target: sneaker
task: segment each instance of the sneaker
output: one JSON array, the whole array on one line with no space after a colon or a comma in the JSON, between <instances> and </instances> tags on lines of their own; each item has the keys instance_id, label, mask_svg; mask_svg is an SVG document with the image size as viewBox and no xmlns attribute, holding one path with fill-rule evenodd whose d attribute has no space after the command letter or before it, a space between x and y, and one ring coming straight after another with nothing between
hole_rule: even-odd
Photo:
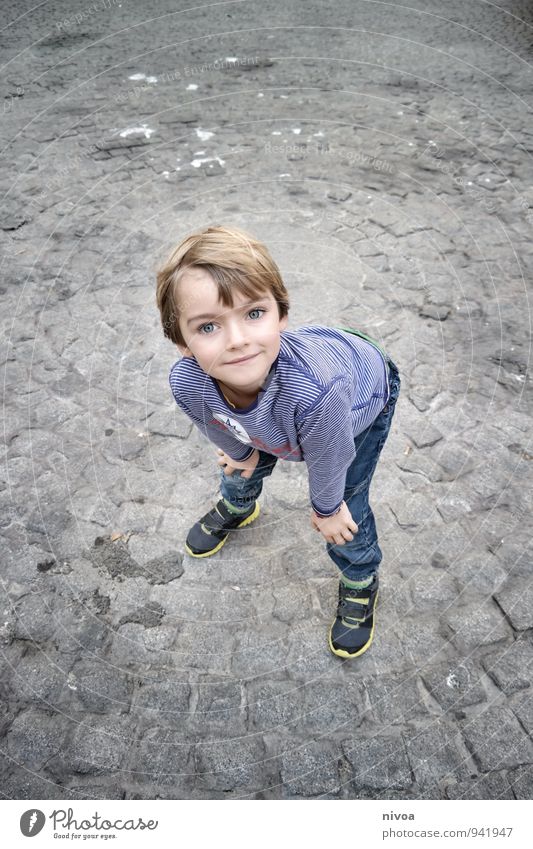
<instances>
[{"instance_id":1,"label":"sneaker","mask_svg":"<svg viewBox=\"0 0 533 849\"><path fill-rule=\"evenodd\" d=\"M339 584L339 602L336 617L330 629L329 638L329 646L332 652L339 657L348 658L358 657L370 647L373 638L374 628L374 611L378 594L379 579L376 573L371 584L367 587L360 589L349 588L341 580Z\"/></svg>"},{"instance_id":2,"label":"sneaker","mask_svg":"<svg viewBox=\"0 0 533 849\"><path fill-rule=\"evenodd\" d=\"M194 557L205 557L216 553L224 544L229 534L228 532L248 525L258 517L260 510L258 501L254 502L245 513L233 513L226 506L223 499L220 499L214 508L202 517L190 530L186 540L185 547L188 554Z\"/></svg>"}]
</instances>

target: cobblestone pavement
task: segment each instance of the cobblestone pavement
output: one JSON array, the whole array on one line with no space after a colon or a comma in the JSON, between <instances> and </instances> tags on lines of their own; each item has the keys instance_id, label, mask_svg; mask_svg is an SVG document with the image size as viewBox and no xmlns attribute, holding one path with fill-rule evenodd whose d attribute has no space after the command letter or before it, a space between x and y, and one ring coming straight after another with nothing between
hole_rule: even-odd
<instances>
[{"instance_id":1,"label":"cobblestone pavement","mask_svg":"<svg viewBox=\"0 0 533 849\"><path fill-rule=\"evenodd\" d=\"M101 798L530 798L533 754L531 528L532 480L529 283L533 269L532 227L531 6L525 2L360 2L226 2L190 9L185 2L94 1L4 4L1 251L3 407L1 668L1 794L6 798L78 799ZM265 485L260 518L209 560L194 562L183 553L186 531L217 497L217 455L175 407L166 378L177 351L163 338L155 305L154 268L172 244L196 227L215 222L244 226L270 245L292 296L290 328L306 323L350 324L381 340L399 366L404 384L393 427L372 489L384 556L377 633L372 649L357 661L343 662L329 654L325 636L335 608L338 574L310 524L305 465L281 462Z\"/></svg>"}]
</instances>

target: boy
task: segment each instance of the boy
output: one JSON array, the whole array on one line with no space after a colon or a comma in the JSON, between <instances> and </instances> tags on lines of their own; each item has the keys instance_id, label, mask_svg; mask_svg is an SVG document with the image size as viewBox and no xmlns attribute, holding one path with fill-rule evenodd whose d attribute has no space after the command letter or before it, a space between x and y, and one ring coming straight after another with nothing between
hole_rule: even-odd
<instances>
[{"instance_id":1,"label":"boy","mask_svg":"<svg viewBox=\"0 0 533 849\"><path fill-rule=\"evenodd\" d=\"M271 474L278 459L307 462L312 513L311 524L327 540L326 550L341 572L338 610L329 634L329 647L335 655L348 659L361 655L372 643L381 556L374 518L368 499L369 487L379 456L388 435L400 387L398 371L391 359L374 343L356 332L321 326L306 326L287 332L289 298L278 269L265 246L238 228L213 226L184 239L157 274L157 299L165 335L176 344L183 357L170 369L170 385L177 404L208 439L218 446L221 490L220 501L190 529L185 548L191 557L208 557L220 549L231 531L246 526L257 518L263 479Z\"/></svg>"}]
</instances>

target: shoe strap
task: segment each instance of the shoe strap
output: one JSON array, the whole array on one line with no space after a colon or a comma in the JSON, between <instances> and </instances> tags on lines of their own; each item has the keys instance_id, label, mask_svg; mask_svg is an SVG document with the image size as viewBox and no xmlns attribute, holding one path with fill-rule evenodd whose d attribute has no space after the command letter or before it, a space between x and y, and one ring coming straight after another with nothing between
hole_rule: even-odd
<instances>
[{"instance_id":1,"label":"shoe strap","mask_svg":"<svg viewBox=\"0 0 533 849\"><path fill-rule=\"evenodd\" d=\"M365 621L370 612L368 602L365 604L357 603L349 599L345 599L340 602L338 612L343 619L348 619L360 622Z\"/></svg>"},{"instance_id":2,"label":"shoe strap","mask_svg":"<svg viewBox=\"0 0 533 849\"><path fill-rule=\"evenodd\" d=\"M239 514L233 513L226 508L223 501L219 501L216 506L205 515L200 521L210 532L218 532L238 527L246 514Z\"/></svg>"},{"instance_id":3,"label":"shoe strap","mask_svg":"<svg viewBox=\"0 0 533 849\"><path fill-rule=\"evenodd\" d=\"M341 582L340 587L340 597L338 610L338 614L344 619L348 619L359 622L364 621L371 614L373 599L375 595L375 591L371 591L369 587L361 588L352 588L348 587Z\"/></svg>"}]
</instances>

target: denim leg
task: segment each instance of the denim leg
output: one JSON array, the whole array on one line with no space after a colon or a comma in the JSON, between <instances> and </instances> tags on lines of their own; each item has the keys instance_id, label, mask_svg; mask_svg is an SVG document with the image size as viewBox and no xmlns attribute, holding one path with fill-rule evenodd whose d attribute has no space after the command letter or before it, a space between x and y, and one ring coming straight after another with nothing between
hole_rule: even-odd
<instances>
[{"instance_id":1,"label":"denim leg","mask_svg":"<svg viewBox=\"0 0 533 849\"><path fill-rule=\"evenodd\" d=\"M377 533L374 515L369 503L369 489L378 460L389 433L400 388L400 379L396 365L389 359L390 375L390 395L389 402L371 425L354 439L356 457L347 472L345 484L344 499L353 518L359 528L352 541L347 541L342 545L326 543L326 552L348 580L363 580L370 577L377 571L382 558L382 553L378 543Z\"/></svg>"},{"instance_id":2,"label":"denim leg","mask_svg":"<svg viewBox=\"0 0 533 849\"><path fill-rule=\"evenodd\" d=\"M271 475L278 459L278 457L259 450L260 456L257 465L249 479L241 477L242 470L236 470L231 475L227 475L221 469L220 478L220 490L223 498L236 507L241 508L247 507L258 498L262 491L264 478Z\"/></svg>"}]
</instances>

